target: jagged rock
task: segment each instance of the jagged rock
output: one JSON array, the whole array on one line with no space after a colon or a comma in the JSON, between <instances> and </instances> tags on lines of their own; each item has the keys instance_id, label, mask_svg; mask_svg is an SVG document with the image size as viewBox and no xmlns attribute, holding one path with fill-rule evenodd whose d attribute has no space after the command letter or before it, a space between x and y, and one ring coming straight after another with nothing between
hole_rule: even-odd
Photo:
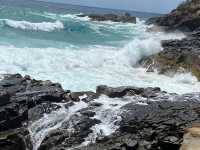
<instances>
[{"instance_id":1,"label":"jagged rock","mask_svg":"<svg viewBox=\"0 0 200 150\"><path fill-rule=\"evenodd\" d=\"M49 133L43 141L40 147L39 146L39 150L52 150L60 148L67 148L80 145L84 140L92 131L90 128L96 124L100 123L100 121L96 119L91 119L88 115L83 112L82 115L74 114L68 121L64 122L60 128L53 131Z\"/></svg>"},{"instance_id":2,"label":"jagged rock","mask_svg":"<svg viewBox=\"0 0 200 150\"><path fill-rule=\"evenodd\" d=\"M163 51L148 57L142 59L139 63L143 65L144 67L149 68L150 65L152 70L152 68L153 68L157 70L159 73L164 74L170 75L171 74L183 72L190 72L200 80L200 34L199 30L198 30L191 33L185 38L181 40L175 40L163 41L162 43Z\"/></svg>"},{"instance_id":3,"label":"jagged rock","mask_svg":"<svg viewBox=\"0 0 200 150\"><path fill-rule=\"evenodd\" d=\"M101 86L97 86L96 91L97 94L100 95L104 94L105 95L112 98L118 97L122 97L128 94L133 94L131 95L137 94L141 94L144 90L143 88L139 88L128 86L124 86L115 88L109 87L105 85L99 85Z\"/></svg>"},{"instance_id":4,"label":"jagged rock","mask_svg":"<svg viewBox=\"0 0 200 150\"><path fill-rule=\"evenodd\" d=\"M83 100L88 102L98 97L97 94L91 91L87 91L83 92L71 92L70 97L73 101L78 101Z\"/></svg>"},{"instance_id":5,"label":"jagged rock","mask_svg":"<svg viewBox=\"0 0 200 150\"><path fill-rule=\"evenodd\" d=\"M156 94L161 92L160 88L149 88L143 89L145 88L140 88L128 86L124 86L115 88L106 86L105 85L101 85L96 88L96 92L98 95L102 95L103 94L107 96L112 98L119 97L119 98L125 96L137 95L141 95L143 97L152 97L156 96Z\"/></svg>"},{"instance_id":6,"label":"jagged rock","mask_svg":"<svg viewBox=\"0 0 200 150\"><path fill-rule=\"evenodd\" d=\"M33 121L41 118L44 113L49 113L52 111L59 109L59 107L55 107L54 102L63 102L69 101L70 98L66 97L66 93L59 84L53 83L50 81L39 81L32 79L28 76L23 77L19 74L12 75L5 75L3 79L0 82L0 141L0 147L6 150L11 150L15 149L24 150L32 150L32 144L30 140L29 132L27 130L28 125L28 121ZM29 137L29 141L25 141L25 137Z\"/></svg>"},{"instance_id":7,"label":"jagged rock","mask_svg":"<svg viewBox=\"0 0 200 150\"><path fill-rule=\"evenodd\" d=\"M131 14L125 13L125 15L123 16L121 16L113 14L106 14L102 15L96 14L91 14L87 16L93 21L111 21L116 22L131 23L136 23L136 17L129 15ZM79 17L84 17L87 15L79 15Z\"/></svg>"},{"instance_id":8,"label":"jagged rock","mask_svg":"<svg viewBox=\"0 0 200 150\"><path fill-rule=\"evenodd\" d=\"M158 149L167 150L171 149L175 150L179 150L182 142L182 138L184 133L184 129L189 127L195 122L200 122L200 107L199 96L193 96L192 100L190 95L183 95L181 96L175 96L173 101L149 101L147 105L139 105L134 103L130 103L126 105L120 109L125 110L121 115L122 119L120 124L120 128L113 134L103 139L97 141L97 143L86 146L85 147L75 148L75 150L91 150L95 149L102 150L147 150ZM190 100L186 101L190 96Z\"/></svg>"},{"instance_id":9,"label":"jagged rock","mask_svg":"<svg viewBox=\"0 0 200 150\"><path fill-rule=\"evenodd\" d=\"M163 51L162 51L157 54L143 58L138 63L147 68L147 71L151 71L158 70L158 72L162 74L172 75L176 73L190 72L200 80L200 0L189 0L184 2L169 14L156 18L152 18L147 21L147 24L153 24L165 30L178 30L186 32L187 37L181 40L170 40L162 42Z\"/></svg>"},{"instance_id":10,"label":"jagged rock","mask_svg":"<svg viewBox=\"0 0 200 150\"><path fill-rule=\"evenodd\" d=\"M148 57L142 59L138 62L145 67L150 69L152 71L155 69L159 71L159 73L163 74L172 75L175 73L192 72L193 75L197 77L198 80L200 80L200 0L189 0L184 2L169 14L155 18L152 18L147 21L147 24L153 24L157 26L161 26L165 30L178 30L182 31L187 32L187 37L181 40L171 40L162 42L163 51Z\"/></svg>"},{"instance_id":11,"label":"jagged rock","mask_svg":"<svg viewBox=\"0 0 200 150\"><path fill-rule=\"evenodd\" d=\"M38 105L28 110L28 120L30 122L28 123L33 122L40 119L42 117L43 117L44 114L48 114L61 108L61 106L55 104L49 103L45 103Z\"/></svg>"},{"instance_id":12,"label":"jagged rock","mask_svg":"<svg viewBox=\"0 0 200 150\"><path fill-rule=\"evenodd\" d=\"M30 150L32 149L32 145L29 134L28 130L24 128L18 128L20 129L11 130L3 132L0 132L0 145L2 150Z\"/></svg>"},{"instance_id":13,"label":"jagged rock","mask_svg":"<svg viewBox=\"0 0 200 150\"><path fill-rule=\"evenodd\" d=\"M10 100L10 96L7 92L3 91L0 91L0 106L3 105L8 104Z\"/></svg>"},{"instance_id":14,"label":"jagged rock","mask_svg":"<svg viewBox=\"0 0 200 150\"><path fill-rule=\"evenodd\" d=\"M169 30L175 30L177 29L183 31L193 31L199 27L200 27L200 1L198 0L191 0L183 2L181 5L180 5L174 10L170 13L166 15L160 17L154 18L149 19L147 22L149 24L153 24L161 26L163 26Z\"/></svg>"},{"instance_id":15,"label":"jagged rock","mask_svg":"<svg viewBox=\"0 0 200 150\"><path fill-rule=\"evenodd\" d=\"M96 142L87 146L77 147L76 150L92 150L96 149L103 150L147 150L158 149L167 150L169 149L178 150L182 142L185 128L189 128L192 124L200 122L200 93L195 93L180 95L167 93L158 88L140 88L129 86L116 87L116 88L105 86L98 86L95 92L78 92L64 91L61 86L50 81L39 81L32 79L28 76L24 77L18 74L14 75L7 75L4 79L0 81L0 98L2 96L0 108L0 147L6 150L13 150L14 148L18 150L32 150L33 146L30 139L30 134L27 128L33 123L37 123L38 120L42 118L44 114L49 114L61 110L61 117L65 115L70 118L58 119L56 123L60 124L57 128L53 128L46 134L38 150L50 150L72 148L80 145L93 131L91 128L97 125L101 126L104 120L99 119L99 110L105 117L110 114L106 107L117 107L119 113L117 117L117 121L113 120L114 125L119 127L110 135L106 136L100 131L94 139ZM118 105L101 103L100 99L96 100L103 97L111 101L113 97L115 101L119 101L125 103L122 108ZM76 109L77 104L83 105L82 109ZM49 125L51 127L58 124L51 121ZM36 132L47 126L41 125ZM73 113L67 112L71 109ZM105 109L106 113L101 112ZM65 108L66 112L62 113Z\"/></svg>"}]
</instances>

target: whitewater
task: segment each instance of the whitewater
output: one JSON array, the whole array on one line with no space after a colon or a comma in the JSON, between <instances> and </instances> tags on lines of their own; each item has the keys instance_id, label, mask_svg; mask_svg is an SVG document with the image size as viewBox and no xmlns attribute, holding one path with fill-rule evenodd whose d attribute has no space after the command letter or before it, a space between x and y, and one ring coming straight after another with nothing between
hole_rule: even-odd
<instances>
[{"instance_id":1,"label":"whitewater","mask_svg":"<svg viewBox=\"0 0 200 150\"><path fill-rule=\"evenodd\" d=\"M0 49L1 53L0 58L0 74L15 73L19 73L25 75L29 75L36 79L49 80L61 83L64 89L69 89L73 91L95 90L96 86L103 84L113 86L131 85L141 87L159 87L163 90L170 92L183 93L196 92L200 89L200 84L195 77L189 73L185 74L177 74L172 77L157 74L156 72L152 73L147 73L145 68L137 67L137 62L142 58L158 52L162 50L161 41L169 39L180 39L185 36L181 33L148 32L149 26L145 25L141 18L137 18L137 24L126 23L100 22L93 22L87 17L77 17L81 13L75 14L71 13L54 13L43 11L43 12L34 10L5 7L0 10L1 17L0 20ZM10 14L15 11L14 15Z\"/></svg>"},{"instance_id":2,"label":"whitewater","mask_svg":"<svg viewBox=\"0 0 200 150\"><path fill-rule=\"evenodd\" d=\"M155 87L159 87L164 91L181 94L193 92L199 92L200 87L200 83L191 73L177 74L173 76L160 75L156 72L145 72L148 70L139 66L138 61L142 58L162 51L161 40L177 39L181 39L186 36L182 33L149 32L150 26L145 24L144 18L138 16L136 24L129 23L99 22L92 21L87 17L78 17L84 12L84 8L75 12L71 10L65 11L58 11L53 9L48 11L37 8L26 8L6 6L0 9L0 75L19 73L23 75L29 75L33 78L41 80L49 80L60 83L65 90L78 91L95 91L97 85L120 86ZM122 113L122 107L131 102L141 105L148 105L146 102L152 100L137 96L118 98L109 98L103 95L92 102L102 104L100 107L94 108L95 115L95 119L101 120L101 123L95 125L91 128L92 132L81 145L86 145L91 142L95 142L96 138L100 136L107 136L113 133L119 128L118 124L121 120L120 113ZM37 150L41 143L50 132L60 128L65 121L70 123L70 118L75 114L79 115L79 110L89 107L89 103L84 102L85 95L79 98L81 100L66 108L67 103L55 103L61 108L56 111L46 114L38 120L33 122L29 122L28 127L33 145L33 150ZM173 100L173 96L165 95L169 99ZM67 130L73 131L73 126Z\"/></svg>"}]
</instances>

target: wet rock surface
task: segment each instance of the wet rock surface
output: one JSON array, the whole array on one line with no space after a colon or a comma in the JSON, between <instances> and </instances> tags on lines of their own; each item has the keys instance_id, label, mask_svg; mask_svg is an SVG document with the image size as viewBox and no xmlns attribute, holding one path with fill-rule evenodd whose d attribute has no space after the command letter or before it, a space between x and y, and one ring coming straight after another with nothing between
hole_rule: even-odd
<instances>
[{"instance_id":1,"label":"wet rock surface","mask_svg":"<svg viewBox=\"0 0 200 150\"><path fill-rule=\"evenodd\" d=\"M156 25L165 27L168 30L179 30L188 32L196 30L200 25L200 1L198 0L189 0L184 2L175 9L170 13L160 17L148 19L147 24L154 24Z\"/></svg>"},{"instance_id":2,"label":"wet rock surface","mask_svg":"<svg viewBox=\"0 0 200 150\"><path fill-rule=\"evenodd\" d=\"M131 23L136 23L136 17L129 15L131 14L125 13L126 14L122 16L113 14L106 14L102 15L96 14L91 14L87 16L93 21L111 21L116 22ZM78 15L81 17L85 17L87 15Z\"/></svg>"},{"instance_id":3,"label":"wet rock surface","mask_svg":"<svg viewBox=\"0 0 200 150\"><path fill-rule=\"evenodd\" d=\"M181 101L172 102L168 101L150 102L146 105L137 105L133 103L128 104L121 109L127 110L121 114L122 120L120 124L120 128L113 134L100 140L97 140L97 145L96 143L85 147L77 148L77 150L103 149L108 150L127 150L131 149L138 150L150 150L155 149L170 150L168 149L178 150L182 142L182 138L184 133L184 129L191 126L195 122L199 122L199 110L200 106L198 101L194 100L195 101L189 101L185 102Z\"/></svg>"},{"instance_id":4,"label":"wet rock surface","mask_svg":"<svg viewBox=\"0 0 200 150\"><path fill-rule=\"evenodd\" d=\"M176 73L190 72L200 80L200 30L196 30L188 35L187 37L181 40L175 40L163 41L162 43L163 51L148 57L142 59L139 63L143 65L144 67L148 68L148 71L151 71L158 70L159 73L164 74L168 74L168 75Z\"/></svg>"},{"instance_id":5,"label":"wet rock surface","mask_svg":"<svg viewBox=\"0 0 200 150\"><path fill-rule=\"evenodd\" d=\"M178 150L183 140L184 129L191 127L192 124L200 122L200 93L195 93L180 95L167 93L157 88L139 88L131 86L124 86L115 88L102 85L97 87L96 92L89 91L83 92L72 92L63 90L60 84L53 83L50 81L40 81L32 79L27 76L24 77L18 74L14 75L7 75L0 82L0 94L0 147L6 150L30 150L34 149L45 150L58 150L71 148L79 150L92 150L96 149L107 150L126 150L133 149L138 150L169 149Z\"/></svg>"},{"instance_id":6,"label":"wet rock surface","mask_svg":"<svg viewBox=\"0 0 200 150\"><path fill-rule=\"evenodd\" d=\"M200 80L200 0L191 0L185 2L178 7L170 13L164 16L157 18L153 18L146 22L148 23L152 23L156 25L161 26L168 30L179 30L185 32L187 37L181 40L170 40L162 42L163 51L160 52L151 56L145 57L147 58L142 58L139 62L142 66L146 67L148 72L152 72L156 70L162 74L172 75L176 73L190 72Z\"/></svg>"}]
</instances>

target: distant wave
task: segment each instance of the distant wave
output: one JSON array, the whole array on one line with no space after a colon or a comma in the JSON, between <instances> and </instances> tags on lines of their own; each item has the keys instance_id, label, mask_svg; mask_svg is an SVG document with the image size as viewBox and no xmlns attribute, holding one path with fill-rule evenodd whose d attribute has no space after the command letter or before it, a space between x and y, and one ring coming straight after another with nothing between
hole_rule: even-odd
<instances>
[{"instance_id":1,"label":"distant wave","mask_svg":"<svg viewBox=\"0 0 200 150\"><path fill-rule=\"evenodd\" d=\"M7 19L3 19L5 20L2 20L4 24L10 27L24 30L29 30L42 31L51 32L51 31L64 29L64 25L61 21L51 22L44 22L36 23L25 21L19 21Z\"/></svg>"},{"instance_id":2,"label":"distant wave","mask_svg":"<svg viewBox=\"0 0 200 150\"><path fill-rule=\"evenodd\" d=\"M60 14L45 12L43 13L29 12L30 14L38 16L42 16L43 17L52 19L57 20L57 19L60 20L65 21L69 19L83 21L90 21L90 18L87 16L83 17L79 17L79 15L83 15L83 13L73 14Z\"/></svg>"}]
</instances>

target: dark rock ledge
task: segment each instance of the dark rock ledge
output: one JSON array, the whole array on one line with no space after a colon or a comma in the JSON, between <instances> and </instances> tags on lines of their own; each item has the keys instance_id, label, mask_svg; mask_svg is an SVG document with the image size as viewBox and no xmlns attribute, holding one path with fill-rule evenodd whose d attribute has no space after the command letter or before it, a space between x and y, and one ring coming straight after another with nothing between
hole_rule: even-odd
<instances>
[{"instance_id":1,"label":"dark rock ledge","mask_svg":"<svg viewBox=\"0 0 200 150\"><path fill-rule=\"evenodd\" d=\"M183 32L188 36L181 40L170 40L162 42L163 51L157 54L144 58L142 58L139 62L142 66L146 67L150 71L158 70L162 74L168 74L166 75L173 74L179 72L191 72L200 81L200 0L189 0L183 3L170 13L166 15L160 17L148 19L147 23L156 25L167 31L171 31L178 30Z\"/></svg>"},{"instance_id":2,"label":"dark rock ledge","mask_svg":"<svg viewBox=\"0 0 200 150\"><path fill-rule=\"evenodd\" d=\"M84 17L88 16L92 21L111 21L116 22L131 23L136 23L136 17L129 15L131 14L125 13L125 15L120 16L122 15L110 14L103 14L105 15L95 14L83 15L79 15L79 17Z\"/></svg>"},{"instance_id":3,"label":"dark rock ledge","mask_svg":"<svg viewBox=\"0 0 200 150\"><path fill-rule=\"evenodd\" d=\"M29 132L27 128L31 124L42 117L44 113L48 114L54 111L58 111L61 107L55 103L61 103L66 104L66 110L69 105L73 105L80 100L88 103L88 107L81 110L76 114L72 115L69 121L63 122L60 128L53 130L47 135L38 149L41 150L62 150L65 148L75 147L81 144L88 135L92 132L91 127L102 122L100 120L92 118L96 113L93 109L100 107L104 103L95 103L93 100L104 94L114 100L113 98L118 98L125 101L130 100L127 104L120 108L122 112L120 115L122 119L118 124L119 128L112 134L108 136L100 136L96 139L96 143L74 149L79 150L135 150L177 150L179 149L183 139L184 130L192 126L192 124L196 124L200 123L200 93L195 93L180 95L167 93L157 88L139 88L130 86L114 88L106 86L98 86L96 92L73 92L63 90L60 84L54 83L50 81L40 81L32 79L28 76L23 77L18 74L13 75L6 75L4 79L0 81L0 149L5 150L32 150L33 145L32 145ZM135 101L140 102L140 97L147 103L143 106ZM71 132L68 130L69 126L74 128L76 132ZM72 127L71 123L75 123Z\"/></svg>"}]
</instances>

